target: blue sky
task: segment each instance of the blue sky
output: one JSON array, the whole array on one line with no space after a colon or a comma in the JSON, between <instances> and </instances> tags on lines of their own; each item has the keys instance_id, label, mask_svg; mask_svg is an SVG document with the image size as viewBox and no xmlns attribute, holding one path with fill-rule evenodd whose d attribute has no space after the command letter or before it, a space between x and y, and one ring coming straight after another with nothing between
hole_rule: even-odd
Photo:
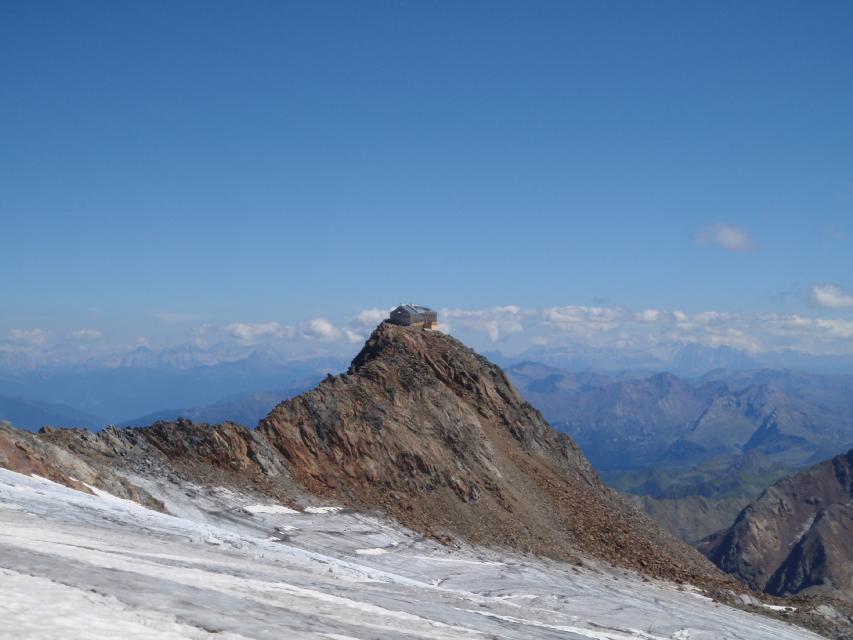
<instances>
[{"instance_id":1,"label":"blue sky","mask_svg":"<svg viewBox=\"0 0 853 640\"><path fill-rule=\"evenodd\" d=\"M6 2L0 10L0 212L3 266L0 276L0 336L12 343L34 334L61 340L83 330L117 343L183 341L203 327L303 325L319 318L355 327L359 312L410 300L483 315L510 304L529 311L569 307L735 314L741 318L804 317L841 323L840 341L853 339L853 7L848 2L386 2L144 2Z\"/></svg>"}]
</instances>

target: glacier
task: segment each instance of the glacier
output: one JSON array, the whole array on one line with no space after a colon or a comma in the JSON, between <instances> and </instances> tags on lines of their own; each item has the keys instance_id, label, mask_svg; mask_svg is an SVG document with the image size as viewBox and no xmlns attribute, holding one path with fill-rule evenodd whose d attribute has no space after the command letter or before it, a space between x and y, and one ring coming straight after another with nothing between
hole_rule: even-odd
<instances>
[{"instance_id":1,"label":"glacier","mask_svg":"<svg viewBox=\"0 0 853 640\"><path fill-rule=\"evenodd\" d=\"M129 478L163 501L169 513L161 513L90 487L92 495L41 478L0 470L0 638L9 640L64 639L200 639L321 638L332 640L419 638L622 640L817 640L820 636L783 622L719 604L690 586L657 581L589 559L578 566L516 553L459 544L441 545L374 513L361 513L307 500L297 509L232 489L200 487L172 479Z\"/></svg>"}]
</instances>

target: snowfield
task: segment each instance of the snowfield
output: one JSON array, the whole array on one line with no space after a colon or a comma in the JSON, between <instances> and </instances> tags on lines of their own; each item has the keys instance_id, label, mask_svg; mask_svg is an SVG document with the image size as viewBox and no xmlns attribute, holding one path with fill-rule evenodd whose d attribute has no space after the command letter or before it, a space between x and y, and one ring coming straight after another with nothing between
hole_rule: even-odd
<instances>
[{"instance_id":1,"label":"snowfield","mask_svg":"<svg viewBox=\"0 0 853 640\"><path fill-rule=\"evenodd\" d=\"M172 516L159 513L99 491L89 496L44 479L0 470L0 639L162 639L325 638L330 640L417 638L624 640L770 640L819 639L814 633L715 603L695 591L666 583L648 582L631 573L594 565L584 568L477 548L447 549L380 518L350 512L326 505L303 505L300 511L283 505L260 505L257 496L131 477L165 502Z\"/></svg>"}]
</instances>

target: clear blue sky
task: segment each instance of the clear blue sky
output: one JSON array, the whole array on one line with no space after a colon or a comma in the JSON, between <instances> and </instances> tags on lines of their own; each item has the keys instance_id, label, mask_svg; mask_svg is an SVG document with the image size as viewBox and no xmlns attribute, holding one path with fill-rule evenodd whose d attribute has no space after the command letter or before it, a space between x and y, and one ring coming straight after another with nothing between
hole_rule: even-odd
<instances>
[{"instance_id":1,"label":"clear blue sky","mask_svg":"<svg viewBox=\"0 0 853 640\"><path fill-rule=\"evenodd\" d=\"M641 308L806 313L809 287L826 282L853 289L853 2L764 2L4 2L0 11L0 205L2 252L0 331L34 327L145 331L154 314L191 315L194 322L294 322L317 316L336 317L409 299L449 307L479 308L513 303L525 307L603 303ZM850 318L850 309L842 304L826 312Z\"/></svg>"}]
</instances>

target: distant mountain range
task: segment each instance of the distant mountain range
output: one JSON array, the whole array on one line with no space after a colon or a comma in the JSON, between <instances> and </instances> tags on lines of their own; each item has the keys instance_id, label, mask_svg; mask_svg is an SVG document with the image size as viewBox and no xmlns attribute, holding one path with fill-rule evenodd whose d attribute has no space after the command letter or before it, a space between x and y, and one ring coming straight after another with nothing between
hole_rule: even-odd
<instances>
[{"instance_id":1,"label":"distant mountain range","mask_svg":"<svg viewBox=\"0 0 853 640\"><path fill-rule=\"evenodd\" d=\"M748 352L725 346L711 348L695 343L674 343L647 349L617 348L602 348L583 345L571 345L559 347L552 345L531 348L519 355L513 362L531 361L574 372L593 370L615 373L628 371L641 372L669 371L685 376L700 375L711 369L722 368L753 369L760 366L757 360Z\"/></svg>"},{"instance_id":2,"label":"distant mountain range","mask_svg":"<svg viewBox=\"0 0 853 640\"><path fill-rule=\"evenodd\" d=\"M533 361L577 373L592 369L612 374L668 371L683 377L697 377L713 369L755 370L760 369L787 369L826 374L853 373L853 355L818 355L792 349L773 351L749 351L728 346L708 346L695 342L674 341L647 347L601 347L582 343L548 344L533 346L521 352L482 351L484 355L503 367L527 361ZM275 342L251 344L235 340L224 340L203 345L190 343L155 349L144 345L121 349L110 348L104 345L82 349L75 343L57 344L31 349L13 346L0 340L0 376L19 375L28 372L48 373L123 368L167 368L181 370L241 361L251 358L261 358L281 364L295 360L326 359L348 362L357 347L355 343L309 343L299 346Z\"/></svg>"},{"instance_id":3,"label":"distant mountain range","mask_svg":"<svg viewBox=\"0 0 853 640\"><path fill-rule=\"evenodd\" d=\"M185 411L189 407L200 407L232 401L264 390L301 388L345 367L346 361L329 357L283 361L266 353L256 352L243 359L210 365L197 365L186 368L164 363L159 355L155 362L141 359L112 368L74 368L21 371L0 375L0 393L6 396L25 398L31 404L67 405L72 411L44 411L45 422L35 413L22 422L12 420L13 424L25 428L36 428L46 424L68 424L68 416L74 417L77 424L85 416L84 426L99 428L107 424L118 424L150 414L162 412L166 406L180 408L166 413Z\"/></svg>"},{"instance_id":4,"label":"distant mountain range","mask_svg":"<svg viewBox=\"0 0 853 640\"><path fill-rule=\"evenodd\" d=\"M36 430L45 425L50 425L66 427L92 427L99 424L99 418L64 404L43 402L20 397L0 396L0 421L6 421L21 429Z\"/></svg>"},{"instance_id":5,"label":"distant mountain range","mask_svg":"<svg viewBox=\"0 0 853 640\"><path fill-rule=\"evenodd\" d=\"M529 361L535 362L576 373L591 370L620 375L630 371L635 375L667 371L682 377L695 378L715 369L743 370L750 371L761 369L796 370L817 374L842 375L853 372L853 355L816 355L794 350L753 352L726 346L710 347L697 343L684 343L676 342L657 345L652 348L605 348L579 344L561 346L548 345L533 347L511 358L495 352L486 354L504 367Z\"/></svg>"},{"instance_id":6,"label":"distant mountain range","mask_svg":"<svg viewBox=\"0 0 853 640\"><path fill-rule=\"evenodd\" d=\"M146 426L158 421L175 421L181 417L197 423L206 423L213 424L227 422L235 422L252 428L279 403L312 389L322 380L318 377L280 389L234 397L206 406L160 411L123 422L120 426Z\"/></svg>"},{"instance_id":7,"label":"distant mountain range","mask_svg":"<svg viewBox=\"0 0 853 640\"><path fill-rule=\"evenodd\" d=\"M592 371L575 373L531 361L510 366L506 371L527 399L542 412L552 425L574 437L593 465L611 486L639 497L631 499L677 536L693 543L731 522L743 507L779 478L853 447L853 375L835 376L763 369L748 371L717 369L691 381L665 372L637 378L624 373L619 376Z\"/></svg>"},{"instance_id":8,"label":"distant mountain range","mask_svg":"<svg viewBox=\"0 0 853 640\"><path fill-rule=\"evenodd\" d=\"M665 372L637 379L621 379L594 372L577 374L536 363L512 365L507 372L533 405L540 409L553 426L574 437L596 468L606 477L649 468L678 468L702 463L718 457L757 452L789 467L804 467L853 446L853 376L820 376L795 372L761 370L750 372L716 370L693 382Z\"/></svg>"},{"instance_id":9,"label":"distant mountain range","mask_svg":"<svg viewBox=\"0 0 853 640\"><path fill-rule=\"evenodd\" d=\"M316 344L310 347L323 355L307 355L275 343L251 345L235 341L224 341L206 345L186 344L160 349L141 346L119 351L83 350L70 344L45 347L39 351L22 351L0 343L0 395L25 398L32 403L62 404L74 409L71 413L59 412L62 419L81 413L93 427L132 421L173 408L167 415L223 403L223 398L242 397L291 387L306 379L314 379L344 370L352 354L333 351L349 348L341 345ZM602 348L579 344L537 346L513 357L494 351L486 355L504 367L523 368L525 362L534 362L580 381L600 376L603 380L644 379L664 370L694 386L697 379L708 380L707 371L716 370L716 379L738 388L744 375L755 375L757 370L786 368L818 372L853 371L853 357L815 356L794 351L753 353L725 346L709 347L694 343L675 342L650 348ZM803 376L813 381L813 388L808 391L816 401L827 380L836 385L834 375L767 373L765 383L785 393L791 381ZM560 399L546 392L531 398L543 411L555 403L572 402L570 395ZM259 417L260 408L235 414L244 419ZM702 404L703 400L692 391L680 401ZM561 413L545 413L556 422L564 421ZM805 391L803 384L799 384L793 396Z\"/></svg>"},{"instance_id":10,"label":"distant mountain range","mask_svg":"<svg viewBox=\"0 0 853 640\"><path fill-rule=\"evenodd\" d=\"M125 368L164 369L184 370L205 366L211 366L248 360L263 360L269 363L283 364L300 360L339 359L349 354L337 354L323 350L309 355L294 352L282 346L272 345L249 345L231 341L202 346L187 344L157 349L146 346L139 346L129 349L115 351L109 350L79 350L67 345L58 345L38 351L9 350L0 343L0 376L19 375L29 372L47 373L88 371Z\"/></svg>"}]
</instances>

